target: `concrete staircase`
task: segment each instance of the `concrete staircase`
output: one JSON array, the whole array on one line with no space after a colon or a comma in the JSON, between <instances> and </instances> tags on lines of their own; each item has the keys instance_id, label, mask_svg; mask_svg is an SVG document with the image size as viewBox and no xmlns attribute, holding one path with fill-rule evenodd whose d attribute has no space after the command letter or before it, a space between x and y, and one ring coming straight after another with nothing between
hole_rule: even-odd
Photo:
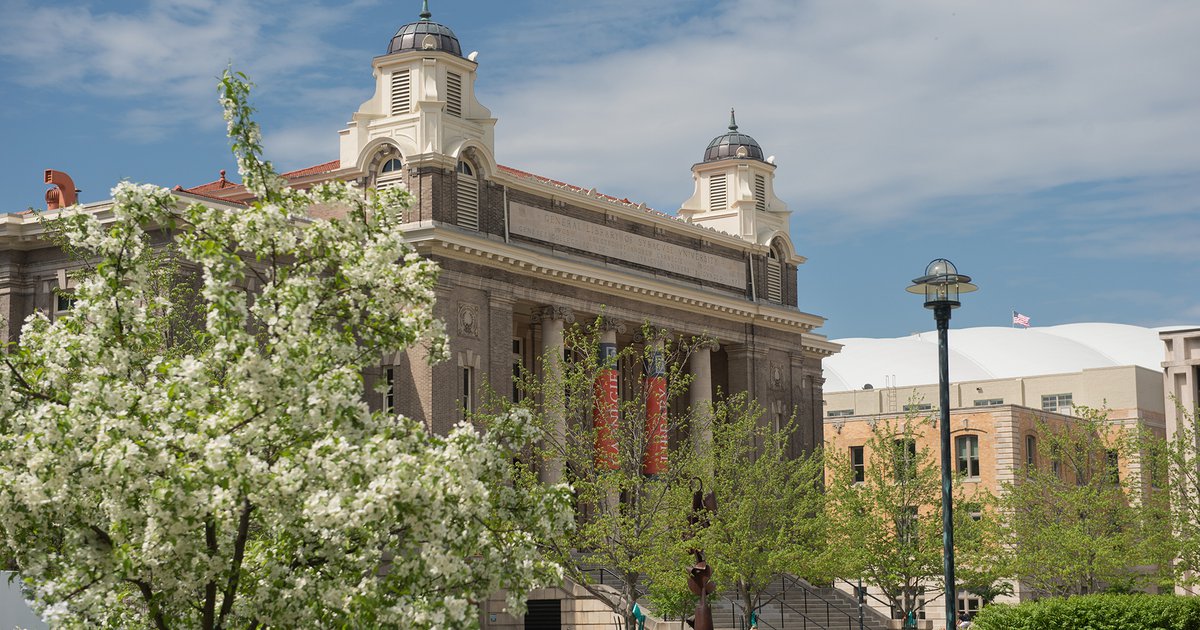
<instances>
[{"instance_id":1,"label":"concrete staircase","mask_svg":"<svg viewBox=\"0 0 1200 630\"><path fill-rule=\"evenodd\" d=\"M803 580L789 576L779 576L767 590L763 599L775 598L760 610L758 616L759 630L860 630L859 609L856 599L843 592L829 587L816 587ZM741 626L741 604L732 592L719 594L712 603L714 630L749 630ZM652 608L644 598L639 598L639 604L653 617L646 625L647 630L690 629L686 624L680 625L680 620L654 618ZM864 607L861 629L866 630L887 630L889 621L869 607ZM589 567L589 577L595 583L603 582L619 588L619 580L612 573L601 570L597 567Z\"/></svg>"},{"instance_id":2,"label":"concrete staircase","mask_svg":"<svg viewBox=\"0 0 1200 630\"><path fill-rule=\"evenodd\" d=\"M764 595L764 599L775 598L758 612L758 630L856 630L860 629L858 604L853 598L842 592L831 588L818 588L802 580L788 576L781 576L769 587ZM715 630L745 630L741 625L741 604L733 602L734 593L724 593L713 605ZM869 608L864 608L861 627L865 630L885 630L888 626L888 621Z\"/></svg>"}]
</instances>

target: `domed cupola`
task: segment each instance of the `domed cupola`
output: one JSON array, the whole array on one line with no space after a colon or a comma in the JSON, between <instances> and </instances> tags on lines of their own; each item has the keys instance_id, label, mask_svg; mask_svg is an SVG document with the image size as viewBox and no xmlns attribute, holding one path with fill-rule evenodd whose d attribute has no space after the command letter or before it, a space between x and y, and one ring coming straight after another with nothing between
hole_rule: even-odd
<instances>
[{"instance_id":1,"label":"domed cupola","mask_svg":"<svg viewBox=\"0 0 1200 630\"><path fill-rule=\"evenodd\" d=\"M391 40L388 49L388 54L405 51L422 50L438 50L462 57L461 49L459 40L450 28L444 25L432 21L427 0L423 3L423 11L419 14L420 20L402 26Z\"/></svg>"},{"instance_id":2,"label":"domed cupola","mask_svg":"<svg viewBox=\"0 0 1200 630\"><path fill-rule=\"evenodd\" d=\"M371 60L375 92L352 116L347 127L340 132L339 157L342 170L356 168L363 186L394 185L398 182L407 181L423 168L433 168L452 173L459 168L469 169L480 182L495 171L494 128L496 120L488 109L476 99L475 88L479 63L475 51L464 57L458 38L450 28L432 21L428 0L423 0L419 20L402 26L391 41L387 53Z\"/></svg>"},{"instance_id":3,"label":"domed cupola","mask_svg":"<svg viewBox=\"0 0 1200 630\"><path fill-rule=\"evenodd\" d=\"M703 162L710 162L732 158L737 159L752 159L760 161L764 160L763 152L760 146L751 136L738 132L734 111L731 108L729 131L713 139L709 144L704 155Z\"/></svg>"},{"instance_id":4,"label":"domed cupola","mask_svg":"<svg viewBox=\"0 0 1200 630\"><path fill-rule=\"evenodd\" d=\"M738 236L753 243L764 245L775 243L780 234L787 234L789 211L786 204L775 195L774 184L775 165L773 156L765 159L760 145L750 136L739 132L734 113L731 108L729 131L709 142L703 161L692 165L694 188L693 196L681 205L678 215L687 221Z\"/></svg>"}]
</instances>

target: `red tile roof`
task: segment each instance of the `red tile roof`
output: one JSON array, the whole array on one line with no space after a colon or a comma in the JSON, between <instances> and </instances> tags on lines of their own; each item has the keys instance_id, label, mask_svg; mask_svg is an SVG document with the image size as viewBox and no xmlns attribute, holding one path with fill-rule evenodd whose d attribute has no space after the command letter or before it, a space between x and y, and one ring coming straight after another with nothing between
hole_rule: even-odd
<instances>
[{"instance_id":1,"label":"red tile roof","mask_svg":"<svg viewBox=\"0 0 1200 630\"><path fill-rule=\"evenodd\" d=\"M498 169L516 178L530 180L632 207L663 217L683 221L676 216L658 211L632 201L627 198L618 198L574 185L499 164ZM242 188L241 184L228 181L225 176L226 171L222 170L220 179L190 188L180 188L182 191L216 199L224 198L203 194L214 191ZM331 172L340 169L340 160L335 159L327 162L304 168L282 173L281 178L290 179Z\"/></svg>"},{"instance_id":2,"label":"red tile roof","mask_svg":"<svg viewBox=\"0 0 1200 630\"><path fill-rule=\"evenodd\" d=\"M289 178L300 177L334 171L340 168L340 160L336 159L328 162L288 172L282 173L280 177Z\"/></svg>"}]
</instances>

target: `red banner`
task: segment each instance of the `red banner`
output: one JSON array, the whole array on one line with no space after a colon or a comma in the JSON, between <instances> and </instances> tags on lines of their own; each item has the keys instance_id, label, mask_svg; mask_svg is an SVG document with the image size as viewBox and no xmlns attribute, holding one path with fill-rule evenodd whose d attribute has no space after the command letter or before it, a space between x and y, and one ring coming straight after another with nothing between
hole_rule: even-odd
<instances>
[{"instance_id":1,"label":"red banner","mask_svg":"<svg viewBox=\"0 0 1200 630\"><path fill-rule=\"evenodd\" d=\"M593 426L596 432L595 441L595 463L598 469L607 470L615 470L619 468L618 438L619 418L619 405L618 370L614 365L600 370L595 383L593 414ZM600 343L601 357L606 364L615 360L616 352L616 344Z\"/></svg>"},{"instance_id":2,"label":"red banner","mask_svg":"<svg viewBox=\"0 0 1200 630\"><path fill-rule=\"evenodd\" d=\"M651 356L647 372L646 387L646 444L641 472L646 475L659 475L667 470L668 441L667 434L667 393L664 358L661 350L654 350Z\"/></svg>"}]
</instances>

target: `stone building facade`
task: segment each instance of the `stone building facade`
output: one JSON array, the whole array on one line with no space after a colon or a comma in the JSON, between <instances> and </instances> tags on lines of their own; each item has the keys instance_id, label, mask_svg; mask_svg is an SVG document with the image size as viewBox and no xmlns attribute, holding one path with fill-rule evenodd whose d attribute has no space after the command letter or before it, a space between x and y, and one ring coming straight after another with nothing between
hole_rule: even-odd
<instances>
[{"instance_id":1,"label":"stone building facade","mask_svg":"<svg viewBox=\"0 0 1200 630\"><path fill-rule=\"evenodd\" d=\"M493 131L497 121L474 92L479 65L463 52L454 33L424 11L419 20L401 27L383 54L370 62L376 93L356 110L340 134L339 155L323 164L283 174L292 186L301 188L332 179L351 181L366 189L405 185L415 198L403 228L409 243L443 268L437 287L437 312L450 334L451 360L429 366L418 349L383 359L376 378L388 381L383 394L368 381L373 403L420 419L434 432L445 433L477 404L483 382L503 396L512 396L514 370L538 365L536 359L562 346L566 326L604 316L624 323L609 332L618 345L641 344L635 333L645 324L677 334L709 337L715 342L692 354L687 367L695 377L687 403L704 405L719 392L747 392L767 410L768 420L796 417L793 453L807 452L823 444L822 360L840 347L816 332L825 319L801 310L796 271L806 259L796 253L789 232L790 210L773 192L776 167L753 138L739 131L731 115L728 131L713 138L693 171L695 191L674 215L658 212L643 205L498 164ZM48 240L36 215L15 213L0 216L0 341L14 341L22 321L36 309L51 313L69 308L72 261ZM187 202L196 199L234 211L251 198L244 187L222 175L217 181L174 191ZM111 202L86 205L85 209L103 215Z\"/></svg>"}]
</instances>

